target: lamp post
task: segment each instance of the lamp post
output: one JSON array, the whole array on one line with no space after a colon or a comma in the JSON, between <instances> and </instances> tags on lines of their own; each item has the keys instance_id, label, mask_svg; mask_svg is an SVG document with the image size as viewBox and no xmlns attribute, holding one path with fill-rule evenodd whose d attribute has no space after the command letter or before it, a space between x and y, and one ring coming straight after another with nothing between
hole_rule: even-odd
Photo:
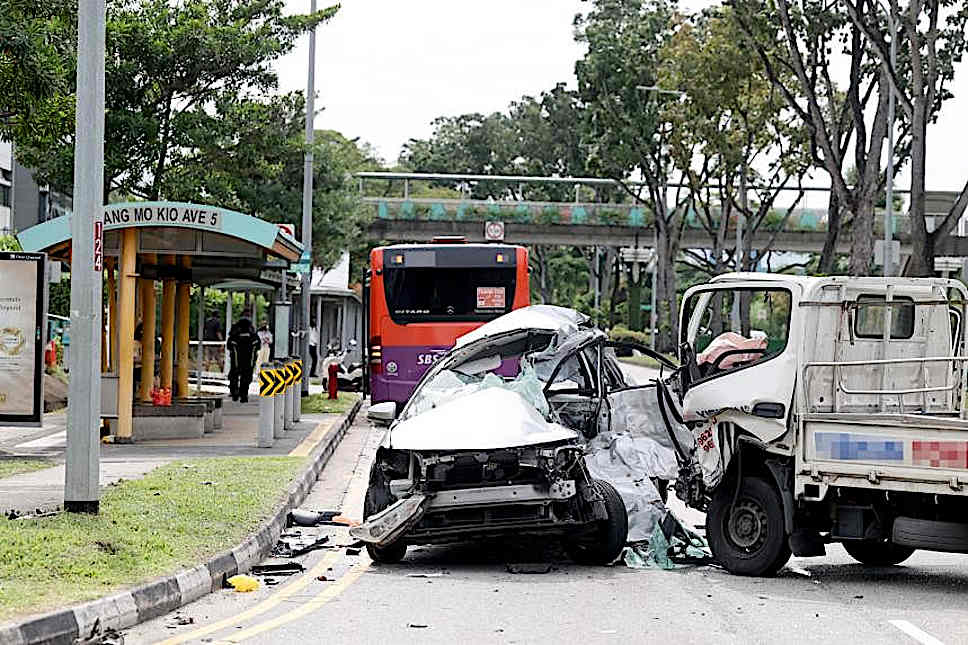
<instances>
[{"instance_id":1,"label":"lamp post","mask_svg":"<svg viewBox=\"0 0 968 645\"><path fill-rule=\"evenodd\" d=\"M655 252L655 256L651 263L651 279L652 283L651 294L650 321L650 341L651 349L655 350L656 344L657 310L657 302L656 291L658 256L657 252L658 240L658 233L657 226L653 223L654 232L653 249ZM660 94L672 95L681 98L687 94L681 91L664 89L657 86L651 86L637 85L636 89L640 91L653 92ZM663 191L663 200L666 194Z\"/></svg>"},{"instance_id":2,"label":"lamp post","mask_svg":"<svg viewBox=\"0 0 968 645\"><path fill-rule=\"evenodd\" d=\"M895 113L895 94L893 86L889 84L889 103L888 107L889 135L888 147L889 147L887 176L886 181L886 204L884 224L883 275L887 277L893 274L893 257L891 251L893 214L893 186L895 155L894 133ZM898 32L896 22L889 6L885 4L883 0L879 0L878 5L884 10L891 31L890 54L890 63L892 71L896 70L897 47L896 42Z\"/></svg>"},{"instance_id":3,"label":"lamp post","mask_svg":"<svg viewBox=\"0 0 968 645\"><path fill-rule=\"evenodd\" d=\"M309 254L309 270L302 274L301 287L301 306L300 335L302 342L297 345L303 364L303 374L300 388L302 396L308 396L310 391L310 381L309 334L311 310L312 243L313 174L314 158L313 150L314 136L315 50L315 26L309 33L309 57L306 102L305 132L306 146L304 161L304 172L302 218L302 242L304 251ZM315 14L317 5L315 0L311 0L311 13Z\"/></svg>"}]
</instances>

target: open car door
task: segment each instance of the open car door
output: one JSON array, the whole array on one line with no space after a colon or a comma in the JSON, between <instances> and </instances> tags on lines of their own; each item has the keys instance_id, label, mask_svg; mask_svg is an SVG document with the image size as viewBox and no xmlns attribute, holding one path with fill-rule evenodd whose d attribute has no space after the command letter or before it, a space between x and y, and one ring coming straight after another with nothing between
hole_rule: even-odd
<instances>
[{"instance_id":1,"label":"open car door","mask_svg":"<svg viewBox=\"0 0 968 645\"><path fill-rule=\"evenodd\" d=\"M734 422L763 441L775 440L786 431L797 377L796 350L791 338L791 313L801 294L788 284L762 281L748 282L728 282L691 288L686 292L681 311L680 358L683 362L682 409L686 420L715 416L721 420Z\"/></svg>"}]
</instances>

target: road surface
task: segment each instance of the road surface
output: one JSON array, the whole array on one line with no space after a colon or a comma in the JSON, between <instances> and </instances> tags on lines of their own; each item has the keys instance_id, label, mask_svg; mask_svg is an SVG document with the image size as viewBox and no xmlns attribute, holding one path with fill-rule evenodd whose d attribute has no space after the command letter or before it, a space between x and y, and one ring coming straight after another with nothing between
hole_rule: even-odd
<instances>
[{"instance_id":1,"label":"road surface","mask_svg":"<svg viewBox=\"0 0 968 645\"><path fill-rule=\"evenodd\" d=\"M226 589L126 632L126 643L374 643L664 643L968 643L968 556L918 553L902 567L867 568L853 562L838 545L830 547L826 558L796 558L773 579L739 578L708 566L669 571L628 569L624 566L588 567L573 565L550 544L473 545L412 548L403 563L391 566L372 564L365 554L348 554L344 545L351 542L343 526L301 530L326 532L335 548L313 552L301 558L307 573L278 579L247 595ZM360 418L353 426L303 507L319 509L339 508L352 517L360 517L368 467L383 433ZM509 573L508 563L552 562L548 573Z\"/></svg>"}]
</instances>

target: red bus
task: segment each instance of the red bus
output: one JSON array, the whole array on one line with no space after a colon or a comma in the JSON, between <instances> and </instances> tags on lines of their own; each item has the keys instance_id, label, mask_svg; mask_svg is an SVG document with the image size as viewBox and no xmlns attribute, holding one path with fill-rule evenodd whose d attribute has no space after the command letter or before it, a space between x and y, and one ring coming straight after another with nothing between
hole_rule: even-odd
<instances>
[{"instance_id":1,"label":"red bus","mask_svg":"<svg viewBox=\"0 0 968 645\"><path fill-rule=\"evenodd\" d=\"M527 251L524 247L500 244L472 244L457 241L446 243L395 245L371 249L366 297L368 301L369 381L372 402L396 401L399 407L406 402L425 371L443 354L451 348L458 337L509 311L530 305L530 295Z\"/></svg>"}]
</instances>

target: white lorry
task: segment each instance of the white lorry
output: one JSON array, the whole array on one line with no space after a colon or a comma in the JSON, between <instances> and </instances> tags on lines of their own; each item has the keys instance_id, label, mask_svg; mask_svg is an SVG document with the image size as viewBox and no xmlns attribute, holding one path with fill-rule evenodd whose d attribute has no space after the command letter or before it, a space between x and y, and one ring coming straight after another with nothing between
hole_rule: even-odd
<instances>
[{"instance_id":1,"label":"white lorry","mask_svg":"<svg viewBox=\"0 0 968 645\"><path fill-rule=\"evenodd\" d=\"M816 277L732 273L686 291L680 317L680 369L658 388L681 406L667 411L691 430L696 444L683 452L676 494L691 506L707 512L707 536L715 557L733 574L771 575L780 569L792 555L823 556L826 543L842 542L849 554L863 564L898 564L918 549L968 553L968 411L965 407L966 364L966 291L962 283L946 279Z\"/></svg>"}]
</instances>

